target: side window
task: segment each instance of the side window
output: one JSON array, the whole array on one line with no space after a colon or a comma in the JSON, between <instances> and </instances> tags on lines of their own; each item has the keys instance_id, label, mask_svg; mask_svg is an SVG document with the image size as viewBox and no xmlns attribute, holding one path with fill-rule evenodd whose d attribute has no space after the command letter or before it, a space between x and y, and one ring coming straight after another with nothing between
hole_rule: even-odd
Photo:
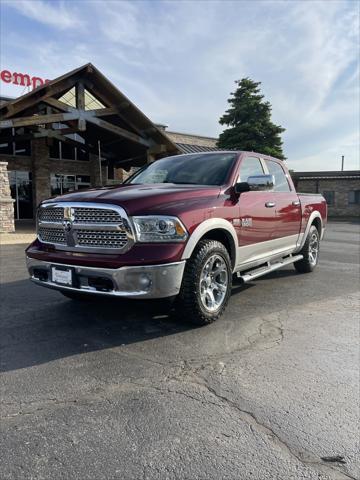
<instances>
[{"instance_id":1,"label":"side window","mask_svg":"<svg viewBox=\"0 0 360 480\"><path fill-rule=\"evenodd\" d=\"M360 203L360 190L356 190L352 191L349 191L348 194L348 201L349 205L359 205Z\"/></svg>"},{"instance_id":2,"label":"side window","mask_svg":"<svg viewBox=\"0 0 360 480\"><path fill-rule=\"evenodd\" d=\"M290 187L287 179L283 169L280 164L270 160L266 160L266 163L269 170L269 174L273 175L275 179L275 182L274 191L279 192L288 192L290 191Z\"/></svg>"},{"instance_id":3,"label":"side window","mask_svg":"<svg viewBox=\"0 0 360 480\"><path fill-rule=\"evenodd\" d=\"M259 158L253 157L246 157L241 162L239 175L238 182L246 182L249 176L259 175L263 175L264 173L261 162L260 162Z\"/></svg>"}]
</instances>

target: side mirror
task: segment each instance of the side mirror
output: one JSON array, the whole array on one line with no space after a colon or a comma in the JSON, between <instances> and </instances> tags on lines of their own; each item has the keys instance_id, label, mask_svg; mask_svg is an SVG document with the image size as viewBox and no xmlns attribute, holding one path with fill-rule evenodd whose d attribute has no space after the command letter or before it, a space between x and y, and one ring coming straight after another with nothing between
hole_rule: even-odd
<instances>
[{"instance_id":1,"label":"side mirror","mask_svg":"<svg viewBox=\"0 0 360 480\"><path fill-rule=\"evenodd\" d=\"M271 190L274 188L275 180L273 175L255 175L257 176L252 176L248 177L247 182L249 186L249 190L252 191L266 191Z\"/></svg>"},{"instance_id":2,"label":"side mirror","mask_svg":"<svg viewBox=\"0 0 360 480\"><path fill-rule=\"evenodd\" d=\"M235 193L238 194L243 193L241 192L246 192L250 191L250 187L248 183L249 182L240 182L235 185Z\"/></svg>"}]
</instances>

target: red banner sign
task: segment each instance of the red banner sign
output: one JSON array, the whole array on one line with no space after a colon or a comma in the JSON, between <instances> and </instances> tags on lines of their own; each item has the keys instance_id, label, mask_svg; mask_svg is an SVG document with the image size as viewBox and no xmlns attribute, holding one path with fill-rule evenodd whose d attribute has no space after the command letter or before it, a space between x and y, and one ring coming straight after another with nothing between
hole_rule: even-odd
<instances>
[{"instance_id":1,"label":"red banner sign","mask_svg":"<svg viewBox=\"0 0 360 480\"><path fill-rule=\"evenodd\" d=\"M31 77L29 74L17 72L12 72L8 70L0 70L0 80L6 83L22 86L25 87L29 87L33 89L46 83L50 81L49 79L43 79L39 77L33 76Z\"/></svg>"}]
</instances>

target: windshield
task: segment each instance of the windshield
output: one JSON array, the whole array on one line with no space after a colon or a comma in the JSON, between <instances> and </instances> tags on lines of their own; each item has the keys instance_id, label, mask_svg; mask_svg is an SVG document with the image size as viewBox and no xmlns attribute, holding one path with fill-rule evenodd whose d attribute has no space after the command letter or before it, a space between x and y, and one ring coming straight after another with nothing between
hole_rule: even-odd
<instances>
[{"instance_id":1,"label":"windshield","mask_svg":"<svg viewBox=\"0 0 360 480\"><path fill-rule=\"evenodd\" d=\"M146 166L129 179L124 183L139 184L169 183L176 184L213 185L223 185L227 178L230 169L237 156L235 153L211 153L207 154L194 154L175 156L164 158Z\"/></svg>"}]
</instances>

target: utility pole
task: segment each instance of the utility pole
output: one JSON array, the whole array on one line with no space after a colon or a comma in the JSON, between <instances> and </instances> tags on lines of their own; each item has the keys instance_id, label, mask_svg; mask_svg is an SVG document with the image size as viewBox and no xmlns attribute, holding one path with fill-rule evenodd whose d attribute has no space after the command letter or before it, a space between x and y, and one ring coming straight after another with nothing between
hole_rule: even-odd
<instances>
[{"instance_id":1,"label":"utility pole","mask_svg":"<svg viewBox=\"0 0 360 480\"><path fill-rule=\"evenodd\" d=\"M344 171L344 155L342 155L342 158L341 171Z\"/></svg>"}]
</instances>

